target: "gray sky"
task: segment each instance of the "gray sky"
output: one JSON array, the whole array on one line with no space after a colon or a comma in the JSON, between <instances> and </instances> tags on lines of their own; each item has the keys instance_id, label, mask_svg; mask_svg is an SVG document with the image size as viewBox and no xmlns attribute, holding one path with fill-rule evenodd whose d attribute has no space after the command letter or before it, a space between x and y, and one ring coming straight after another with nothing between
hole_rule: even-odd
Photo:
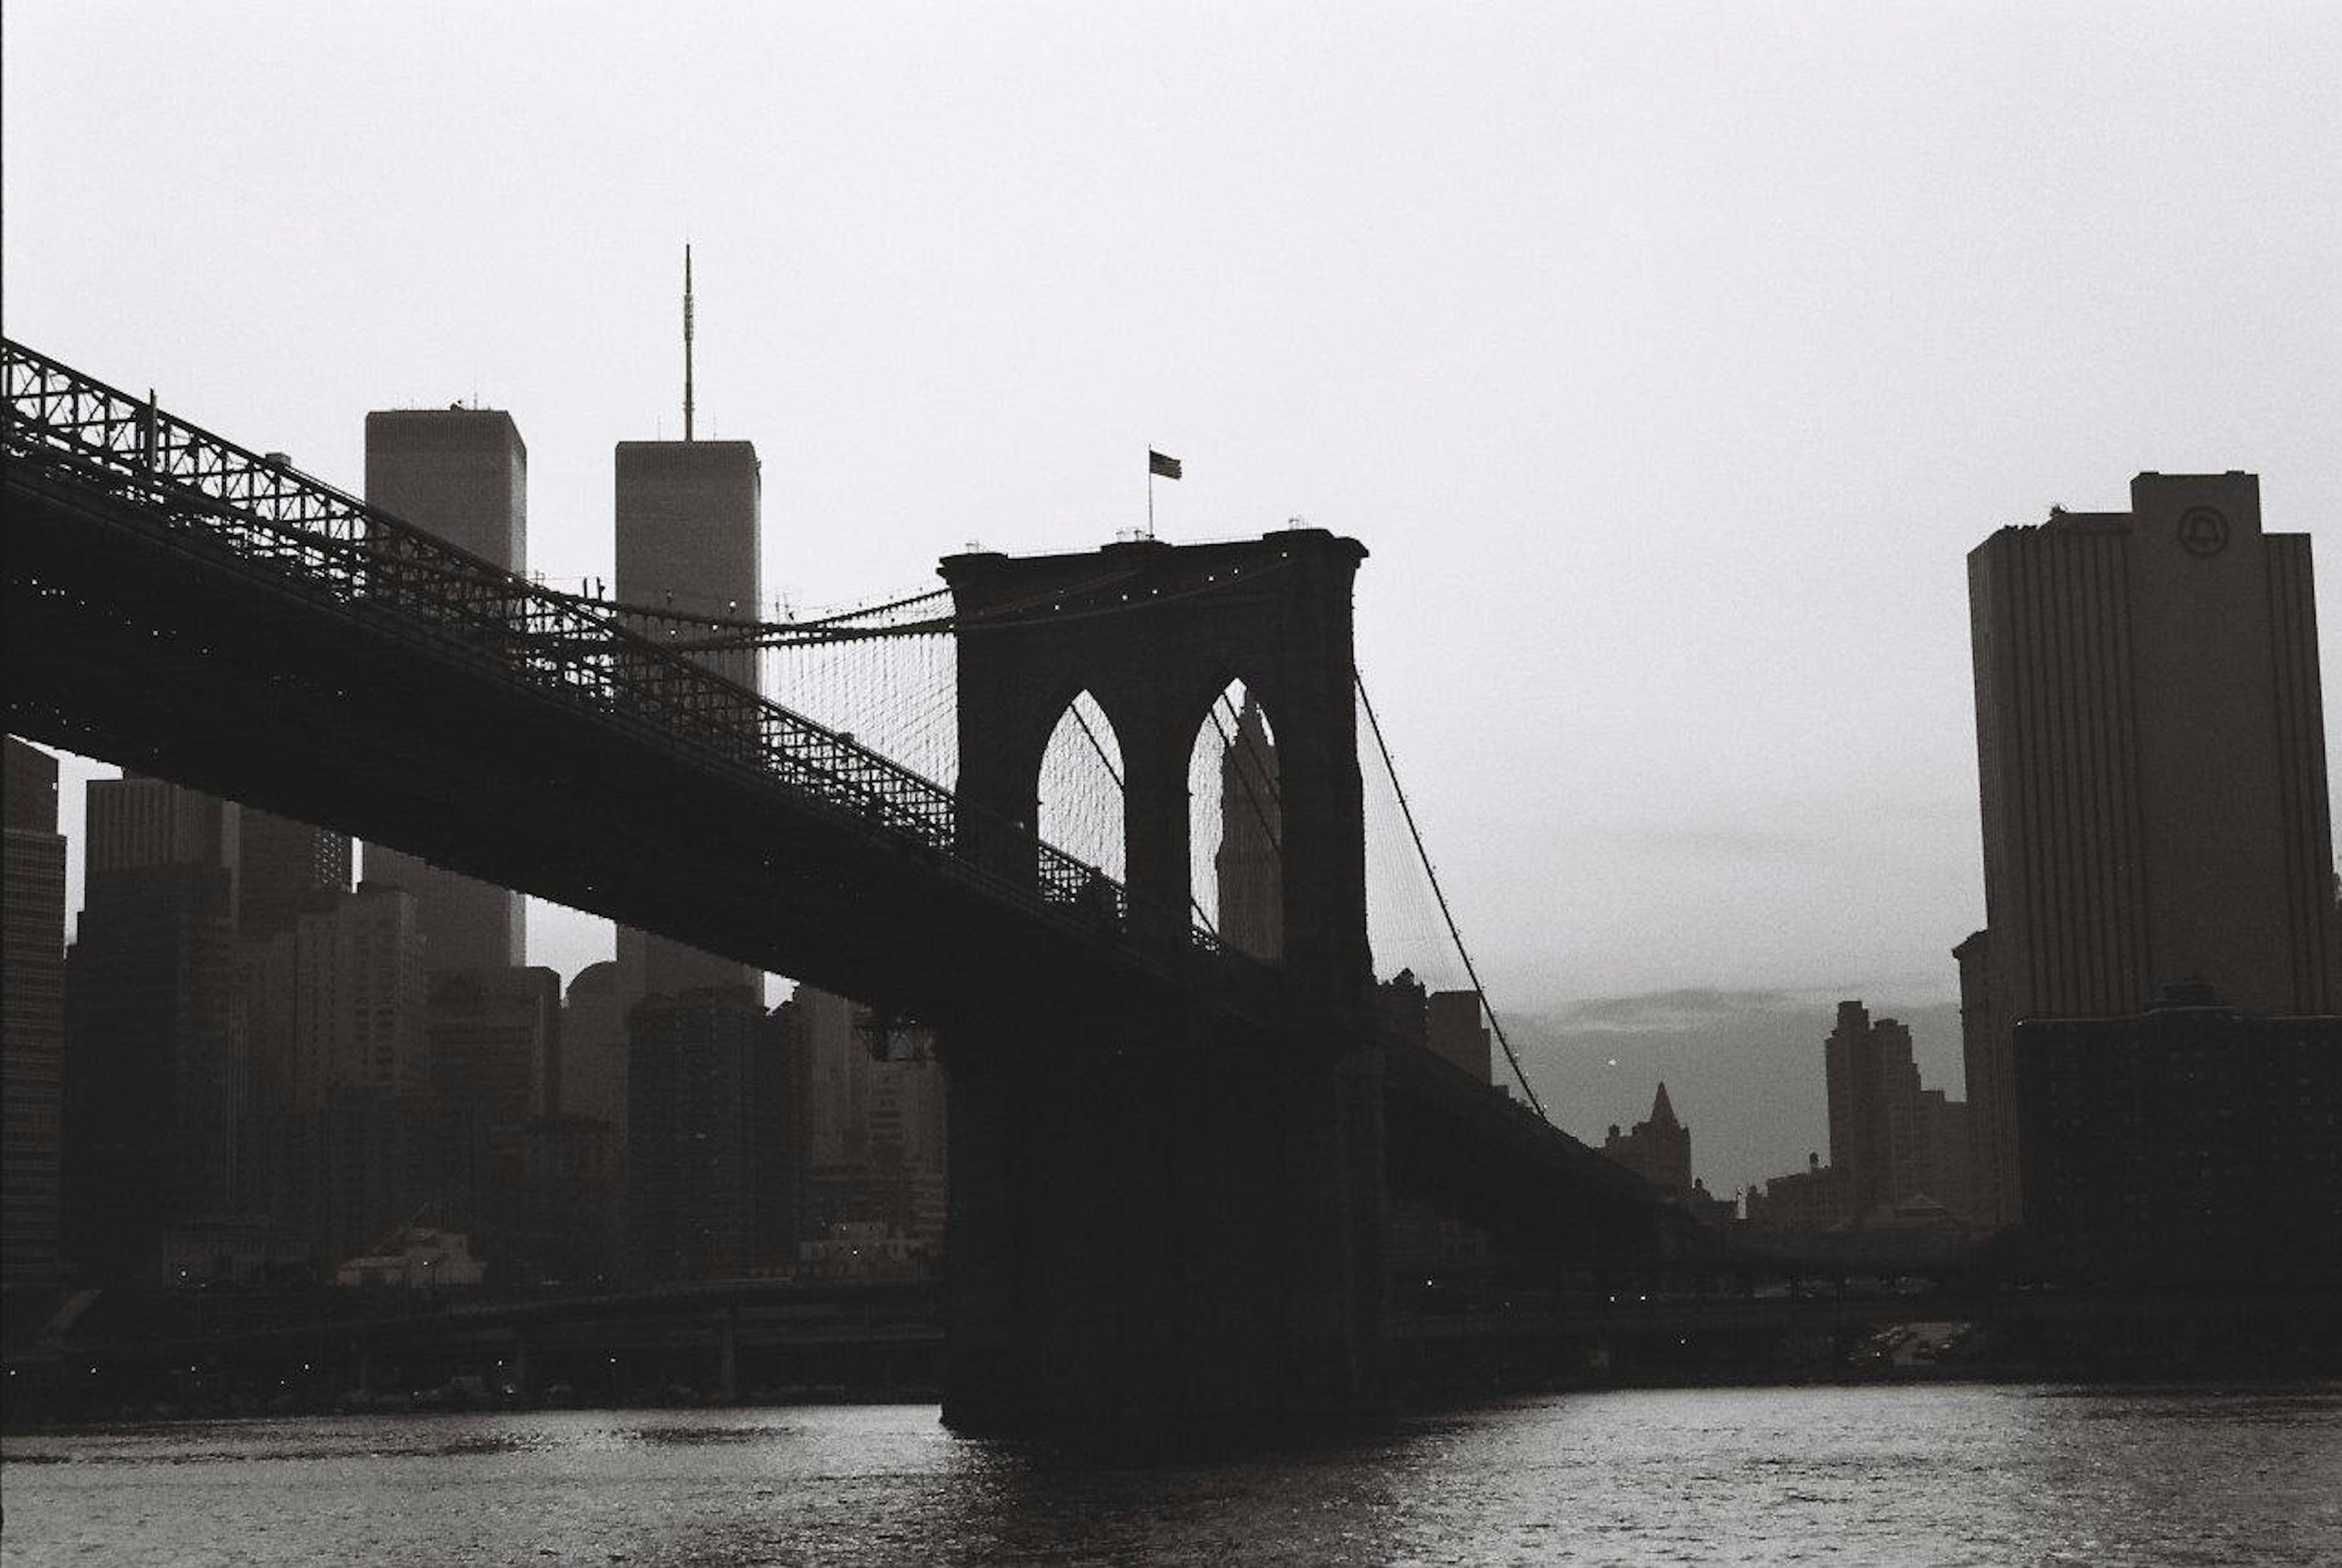
<instances>
[{"instance_id":1,"label":"gray sky","mask_svg":"<svg viewBox=\"0 0 2342 1568\"><path fill-rule=\"evenodd\" d=\"M922 584L949 550L1085 548L1143 520L1146 446L1182 455L1189 476L1157 497L1168 538L1255 533L1295 516L1365 539L1359 654L1498 1006L1701 985L1942 999L1954 989L1948 948L1982 920L1963 554L1995 525L2123 504L2135 470L2257 470L2271 528L2327 534L2342 495L2342 7L2324 5L1256 5L879 7L139 5L12 0L5 10L5 313L10 335L355 489L366 409L474 398L513 410L531 450L531 563L555 577L609 572L613 442L679 432L678 249L698 252L702 433L756 440L765 461L767 591L821 604ZM538 906L531 956L569 971L606 952L601 924ZM1646 1075L1588 1112L1596 1124L1647 1109ZM2320 595L2335 619L2342 538L2320 537Z\"/></svg>"}]
</instances>

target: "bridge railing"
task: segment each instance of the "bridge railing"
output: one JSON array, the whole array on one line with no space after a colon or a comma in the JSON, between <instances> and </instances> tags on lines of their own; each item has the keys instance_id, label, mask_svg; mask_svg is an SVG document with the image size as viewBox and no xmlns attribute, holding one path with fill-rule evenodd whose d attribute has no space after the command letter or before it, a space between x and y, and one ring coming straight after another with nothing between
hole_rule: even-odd
<instances>
[{"instance_id":1,"label":"bridge railing","mask_svg":"<svg viewBox=\"0 0 2342 1568\"><path fill-rule=\"evenodd\" d=\"M423 645L490 667L718 766L748 770L831 807L861 827L912 843L958 870L1092 931L1124 931L1127 899L1121 885L1014 822L986 823L986 842L1030 844L1037 884L1026 889L963 853L964 811L948 789L721 674L721 654L697 659L668 649L628 626L618 610L532 583L295 469L285 459L255 454L12 341L0 340L9 458L70 469L82 483L135 498L188 534L282 576L290 589L376 615L386 612Z\"/></svg>"}]
</instances>

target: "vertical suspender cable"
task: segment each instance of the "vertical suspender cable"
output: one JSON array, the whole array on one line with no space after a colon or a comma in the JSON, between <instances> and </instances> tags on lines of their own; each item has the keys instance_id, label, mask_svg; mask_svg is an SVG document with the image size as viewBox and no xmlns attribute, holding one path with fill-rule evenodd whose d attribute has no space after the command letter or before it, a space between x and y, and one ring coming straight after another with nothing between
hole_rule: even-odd
<instances>
[{"instance_id":1,"label":"vertical suspender cable","mask_svg":"<svg viewBox=\"0 0 2342 1568\"><path fill-rule=\"evenodd\" d=\"M1429 879L1440 912L1497 1040L1528 1102L1540 1118L1551 1125L1551 1118L1524 1074L1519 1059L1492 1006L1488 1005L1486 992L1431 861L1361 675L1354 665L1354 683L1418 857Z\"/></svg>"}]
</instances>

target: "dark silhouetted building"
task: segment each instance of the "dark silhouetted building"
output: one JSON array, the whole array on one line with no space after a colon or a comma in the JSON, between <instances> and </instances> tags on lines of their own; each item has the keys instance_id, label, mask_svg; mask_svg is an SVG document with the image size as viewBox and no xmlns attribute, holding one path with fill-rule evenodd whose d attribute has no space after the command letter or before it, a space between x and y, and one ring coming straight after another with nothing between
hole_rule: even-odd
<instances>
[{"instance_id":1,"label":"dark silhouetted building","mask_svg":"<svg viewBox=\"0 0 2342 1568\"><path fill-rule=\"evenodd\" d=\"M866 1008L812 987L799 986L787 1009L804 1078L805 1240L824 1244L846 1233L908 1243L928 1255L941 1248L946 1186L943 1077L926 1030L882 1028Z\"/></svg>"},{"instance_id":2,"label":"dark silhouetted building","mask_svg":"<svg viewBox=\"0 0 2342 1568\"><path fill-rule=\"evenodd\" d=\"M296 915L293 929L245 952L253 994L290 1000L266 1004L251 1016L255 1112L250 1160L255 1200L275 1225L286 1254L333 1265L434 1210L441 1188L437 1137L442 1124L432 1099L427 978L420 916L414 897L402 888L368 881L353 893L324 894Z\"/></svg>"},{"instance_id":3,"label":"dark silhouetted building","mask_svg":"<svg viewBox=\"0 0 2342 1568\"><path fill-rule=\"evenodd\" d=\"M64 936L67 844L58 831L57 763L53 754L12 737L6 738L5 864L0 869L0 908L5 908L5 946L0 967L0 1283L50 1283L59 1273L61 1107L60 1059L64 1029Z\"/></svg>"},{"instance_id":4,"label":"dark silhouetted building","mask_svg":"<svg viewBox=\"0 0 2342 1568\"><path fill-rule=\"evenodd\" d=\"M613 960L585 966L570 982L563 1009L559 1114L608 1123L623 1145L626 1125L626 1024L618 987L618 965Z\"/></svg>"},{"instance_id":5,"label":"dark silhouetted building","mask_svg":"<svg viewBox=\"0 0 2342 1568\"><path fill-rule=\"evenodd\" d=\"M1267 963L1280 962L1284 953L1284 891L1276 753L1263 714L1247 691L1233 737L1222 754L1220 795L1221 837L1215 859L1218 908L1218 934L1227 945Z\"/></svg>"},{"instance_id":6,"label":"dark silhouetted building","mask_svg":"<svg viewBox=\"0 0 2342 1568\"><path fill-rule=\"evenodd\" d=\"M1850 1206L1842 1173L1822 1163L1817 1152L1810 1153L1807 1170L1771 1177L1759 1188L1751 1187L1746 1193L1746 1218L1750 1228L1777 1235L1812 1236L1844 1226Z\"/></svg>"},{"instance_id":7,"label":"dark silhouetted building","mask_svg":"<svg viewBox=\"0 0 2342 1568\"><path fill-rule=\"evenodd\" d=\"M1649 1116L1623 1135L1616 1124L1609 1126L1603 1149L1605 1155L1634 1171L1659 1191L1671 1193L1687 1193L1693 1186L1690 1134L1675 1114L1665 1084L1658 1084Z\"/></svg>"},{"instance_id":8,"label":"dark silhouetted building","mask_svg":"<svg viewBox=\"0 0 2342 1568\"><path fill-rule=\"evenodd\" d=\"M1456 1065L1484 1084L1494 1084L1490 1031L1483 1021L1485 1014L1481 994L1476 991L1461 990L1429 993L1425 1001L1426 1044L1435 1054Z\"/></svg>"},{"instance_id":9,"label":"dark silhouetted building","mask_svg":"<svg viewBox=\"0 0 2342 1568\"><path fill-rule=\"evenodd\" d=\"M2020 1020L2137 1016L2167 984L2195 976L2217 988L2244 1016L2342 1012L2342 930L2337 932L2309 537L2264 533L2256 475L2137 475L2127 513L2054 513L2044 526L2001 528L1968 555L1988 938L1976 954L1977 1033L1970 1093L1979 1097L1980 1198L1995 1223L2013 1222L2023 1209L2019 1127L2032 1119L2017 1101L2013 1029Z\"/></svg>"},{"instance_id":10,"label":"dark silhouetted building","mask_svg":"<svg viewBox=\"0 0 2342 1568\"><path fill-rule=\"evenodd\" d=\"M768 1014L751 994L738 986L719 986L644 999L629 1014L628 1267L640 1277L657 1283L718 1280L783 1269L794 1260L800 1222L797 1170L800 1144L792 1024L785 1015Z\"/></svg>"},{"instance_id":11,"label":"dark silhouetted building","mask_svg":"<svg viewBox=\"0 0 2342 1568\"><path fill-rule=\"evenodd\" d=\"M628 442L616 447L616 594L621 602L714 618L756 618L761 582L761 468L753 444L743 441ZM621 924L616 931L620 996L629 1005L643 997L716 986L746 986L761 995L762 975L753 968ZM758 689L757 655L753 649L696 652L692 656L707 668L752 692ZM677 634L673 623L646 621L646 634L664 640Z\"/></svg>"},{"instance_id":12,"label":"dark silhouetted building","mask_svg":"<svg viewBox=\"0 0 2342 1568\"><path fill-rule=\"evenodd\" d=\"M1853 1216L1861 1217L1920 1190L1929 1162L1919 1098L1919 1080L1908 1029L1893 1018L1872 1019L1860 1001L1841 1001L1835 1026L1824 1043L1831 1166L1842 1173Z\"/></svg>"},{"instance_id":13,"label":"dark silhouetted building","mask_svg":"<svg viewBox=\"0 0 2342 1568\"><path fill-rule=\"evenodd\" d=\"M157 1283L163 1278L165 1231L173 1224L234 1214L241 1202L249 1059L235 942L239 814L235 805L155 778L132 776L87 784L85 905L67 964L61 1076L63 1238L67 1257L85 1276L104 1283Z\"/></svg>"},{"instance_id":14,"label":"dark silhouetted building","mask_svg":"<svg viewBox=\"0 0 2342 1568\"><path fill-rule=\"evenodd\" d=\"M530 1128L558 1111L562 982L555 970L536 968L440 971L430 977L426 1024L429 1084L438 1134L437 1223L466 1232L475 1255L501 1265L531 1261L537 1209L528 1192Z\"/></svg>"},{"instance_id":15,"label":"dark silhouetted building","mask_svg":"<svg viewBox=\"0 0 2342 1568\"><path fill-rule=\"evenodd\" d=\"M348 835L247 807L240 807L238 919L239 936L248 942L263 941L291 929L299 912L318 903L319 895L350 892L353 870L353 844Z\"/></svg>"},{"instance_id":16,"label":"dark silhouetted building","mask_svg":"<svg viewBox=\"0 0 2342 1568\"><path fill-rule=\"evenodd\" d=\"M365 419L365 490L367 501L505 570L526 574L526 451L515 423L505 412L460 407L375 412ZM416 900L430 969L511 968L525 963L525 901L519 894L438 867L385 846L369 844L365 852L365 878L405 888ZM465 803L448 800L450 811Z\"/></svg>"},{"instance_id":17,"label":"dark silhouetted building","mask_svg":"<svg viewBox=\"0 0 2342 1568\"><path fill-rule=\"evenodd\" d=\"M2045 1258L2082 1274L2101 1278L2231 1283L2342 1276L2342 1017L2249 1017L2226 1005L2207 985L2172 986L2155 1008L2130 1016L2087 1020L2027 1020L2015 1031L2027 1231Z\"/></svg>"},{"instance_id":18,"label":"dark silhouetted building","mask_svg":"<svg viewBox=\"0 0 2342 1568\"><path fill-rule=\"evenodd\" d=\"M159 1283L163 1276L164 1233L171 1224L233 1212L237 1193L237 1138L243 1120L244 1053L235 960L233 873L220 865L161 864L89 873L77 938L66 962L62 1069L64 1241L67 1256L84 1277L104 1283Z\"/></svg>"}]
</instances>

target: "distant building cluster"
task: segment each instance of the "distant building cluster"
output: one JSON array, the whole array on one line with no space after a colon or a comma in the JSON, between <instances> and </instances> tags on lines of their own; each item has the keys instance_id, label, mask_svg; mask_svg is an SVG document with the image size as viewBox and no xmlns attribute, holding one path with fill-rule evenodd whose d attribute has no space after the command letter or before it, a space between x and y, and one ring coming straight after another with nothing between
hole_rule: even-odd
<instances>
[{"instance_id":1,"label":"distant building cluster","mask_svg":"<svg viewBox=\"0 0 2342 1568\"><path fill-rule=\"evenodd\" d=\"M2042 526L2000 528L1968 556L1987 924L1957 945L1967 1105L1920 1086L1906 1030L1847 1002L1826 1044L1831 1154L1748 1194L1753 1229L1806 1240L1957 1223L1975 1234L2006 1233L2040 1265L2110 1279L2330 1277L2342 1271L2342 897L2335 874L2308 536L2264 533L2256 476L2138 474L2127 513L2054 512Z\"/></svg>"},{"instance_id":2,"label":"distant building cluster","mask_svg":"<svg viewBox=\"0 0 2342 1568\"><path fill-rule=\"evenodd\" d=\"M1810 1154L1807 1169L1774 1177L1746 1195L1746 1221L1753 1231L1824 1250L1851 1232L1875 1238L1897 1233L1936 1246L1964 1233L1973 1219L1967 1105L1922 1084L1908 1027L1891 1017L1873 1017L1860 1000L1841 1001L1833 1028L1822 1044L1830 1159Z\"/></svg>"}]
</instances>

